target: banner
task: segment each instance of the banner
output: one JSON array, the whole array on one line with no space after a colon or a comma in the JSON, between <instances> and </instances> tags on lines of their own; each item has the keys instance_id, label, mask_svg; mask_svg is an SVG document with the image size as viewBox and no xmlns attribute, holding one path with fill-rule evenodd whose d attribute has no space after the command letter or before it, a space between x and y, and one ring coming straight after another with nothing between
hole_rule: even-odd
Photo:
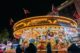
<instances>
[{"instance_id":1,"label":"banner","mask_svg":"<svg viewBox=\"0 0 80 53\"><path fill-rule=\"evenodd\" d=\"M23 8L25 16L28 17L29 12L30 13L28 9L25 9Z\"/></svg>"}]
</instances>

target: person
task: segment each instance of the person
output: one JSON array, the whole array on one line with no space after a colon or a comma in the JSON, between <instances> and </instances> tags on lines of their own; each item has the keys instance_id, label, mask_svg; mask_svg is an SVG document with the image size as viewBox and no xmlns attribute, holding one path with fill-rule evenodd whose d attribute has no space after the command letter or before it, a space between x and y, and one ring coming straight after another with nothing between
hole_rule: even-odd
<instances>
[{"instance_id":1,"label":"person","mask_svg":"<svg viewBox=\"0 0 80 53\"><path fill-rule=\"evenodd\" d=\"M47 53L52 53L50 41L47 45Z\"/></svg>"},{"instance_id":2,"label":"person","mask_svg":"<svg viewBox=\"0 0 80 53\"><path fill-rule=\"evenodd\" d=\"M7 48L5 49L11 49L12 43L13 42L9 41L7 43Z\"/></svg>"},{"instance_id":3,"label":"person","mask_svg":"<svg viewBox=\"0 0 80 53\"><path fill-rule=\"evenodd\" d=\"M37 53L37 49L35 45L32 43L31 42L27 48L26 46L24 53Z\"/></svg>"},{"instance_id":4,"label":"person","mask_svg":"<svg viewBox=\"0 0 80 53\"><path fill-rule=\"evenodd\" d=\"M69 47L68 48L68 53L80 53L80 37L78 37L80 36L74 38L74 39L76 38L76 41L75 39L74 41L72 45Z\"/></svg>"},{"instance_id":5,"label":"person","mask_svg":"<svg viewBox=\"0 0 80 53\"><path fill-rule=\"evenodd\" d=\"M76 47L76 44L72 44L68 49L68 53L80 53L80 49L77 45Z\"/></svg>"},{"instance_id":6,"label":"person","mask_svg":"<svg viewBox=\"0 0 80 53\"><path fill-rule=\"evenodd\" d=\"M22 53L22 50L19 44L16 49L16 53Z\"/></svg>"},{"instance_id":7,"label":"person","mask_svg":"<svg viewBox=\"0 0 80 53\"><path fill-rule=\"evenodd\" d=\"M29 45L27 40L24 40L23 44L24 52L25 53L29 53L28 50Z\"/></svg>"}]
</instances>

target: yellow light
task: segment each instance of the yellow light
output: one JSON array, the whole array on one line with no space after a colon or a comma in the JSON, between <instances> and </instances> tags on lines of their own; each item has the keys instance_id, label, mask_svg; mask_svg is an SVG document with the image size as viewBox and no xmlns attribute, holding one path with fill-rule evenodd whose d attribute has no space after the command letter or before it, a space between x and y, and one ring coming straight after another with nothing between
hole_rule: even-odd
<instances>
[{"instance_id":1,"label":"yellow light","mask_svg":"<svg viewBox=\"0 0 80 53\"><path fill-rule=\"evenodd\" d=\"M52 21L50 20L47 21L52 24Z\"/></svg>"},{"instance_id":2,"label":"yellow light","mask_svg":"<svg viewBox=\"0 0 80 53\"><path fill-rule=\"evenodd\" d=\"M31 22L42 21L46 21L48 19L44 18L46 19L42 18L44 19L36 19L29 21Z\"/></svg>"},{"instance_id":3,"label":"yellow light","mask_svg":"<svg viewBox=\"0 0 80 53\"><path fill-rule=\"evenodd\" d=\"M77 23L73 20L72 19L61 16L35 16L37 17L32 17L23 19L14 24L13 28L14 30L14 34L22 34L21 30L22 31L25 30L23 31L36 28L45 28L46 29L51 27L55 29L55 28L58 29L65 28L61 26L59 26L58 22L68 23L72 26L76 28L77 27ZM36 24L42 21L46 21L47 23L48 24L43 23L39 24ZM36 33L36 32L35 31L35 33Z\"/></svg>"},{"instance_id":4,"label":"yellow light","mask_svg":"<svg viewBox=\"0 0 80 53\"><path fill-rule=\"evenodd\" d=\"M26 26L26 24L22 22L23 23L21 23L15 26L17 27L21 25Z\"/></svg>"},{"instance_id":5,"label":"yellow light","mask_svg":"<svg viewBox=\"0 0 80 53\"><path fill-rule=\"evenodd\" d=\"M16 25L26 20L35 19L44 17L47 18L45 17L50 18L51 17L52 18L56 18L54 17L59 18L63 18L74 22L76 26L78 24L73 20L72 19L61 16L36 16L34 17L26 18L19 21L14 24L13 28L15 28Z\"/></svg>"},{"instance_id":6,"label":"yellow light","mask_svg":"<svg viewBox=\"0 0 80 53\"><path fill-rule=\"evenodd\" d=\"M65 20L58 19L58 21L69 23L71 23L69 21Z\"/></svg>"},{"instance_id":7,"label":"yellow light","mask_svg":"<svg viewBox=\"0 0 80 53\"><path fill-rule=\"evenodd\" d=\"M54 24L58 21L56 20L54 20L53 23Z\"/></svg>"}]
</instances>

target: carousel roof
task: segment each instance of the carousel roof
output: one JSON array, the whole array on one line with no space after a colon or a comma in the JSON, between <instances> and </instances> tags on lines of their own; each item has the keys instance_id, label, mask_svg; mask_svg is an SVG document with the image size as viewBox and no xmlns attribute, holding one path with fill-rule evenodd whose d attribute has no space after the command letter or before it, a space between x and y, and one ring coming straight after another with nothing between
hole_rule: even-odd
<instances>
[{"instance_id":1,"label":"carousel roof","mask_svg":"<svg viewBox=\"0 0 80 53\"><path fill-rule=\"evenodd\" d=\"M32 29L36 29L40 28L42 32L42 29L43 31L49 29L49 28L62 29L65 27L63 26L67 27L67 26L71 28L71 27L75 30L73 31L77 31L73 28L77 28L77 23L73 20L69 18L61 16L34 16L36 17L31 17L23 19L15 23L13 27L14 33L13 33L15 38L20 38L21 35L25 32L31 30L31 32L35 33L38 33L36 32ZM44 27L46 29L43 29ZM54 29L54 31L55 31L55 30ZM33 31L34 31L35 32L33 32Z\"/></svg>"},{"instance_id":2,"label":"carousel roof","mask_svg":"<svg viewBox=\"0 0 80 53\"><path fill-rule=\"evenodd\" d=\"M36 16L34 17L26 18L19 21L15 23L13 27L14 31L28 27L40 26L49 25L55 25L60 26L59 22L60 23L68 24L72 27L77 27L77 23L73 20L72 19L61 16Z\"/></svg>"}]
</instances>

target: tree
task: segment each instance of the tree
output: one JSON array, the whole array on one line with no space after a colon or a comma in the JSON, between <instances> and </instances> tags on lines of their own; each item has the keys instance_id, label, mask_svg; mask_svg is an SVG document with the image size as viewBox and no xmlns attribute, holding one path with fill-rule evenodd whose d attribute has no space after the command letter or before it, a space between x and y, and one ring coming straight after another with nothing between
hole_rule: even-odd
<instances>
[{"instance_id":1,"label":"tree","mask_svg":"<svg viewBox=\"0 0 80 53\"><path fill-rule=\"evenodd\" d=\"M9 33L8 33L7 29L3 29L0 33L0 41L2 41L3 42L8 40Z\"/></svg>"}]
</instances>

